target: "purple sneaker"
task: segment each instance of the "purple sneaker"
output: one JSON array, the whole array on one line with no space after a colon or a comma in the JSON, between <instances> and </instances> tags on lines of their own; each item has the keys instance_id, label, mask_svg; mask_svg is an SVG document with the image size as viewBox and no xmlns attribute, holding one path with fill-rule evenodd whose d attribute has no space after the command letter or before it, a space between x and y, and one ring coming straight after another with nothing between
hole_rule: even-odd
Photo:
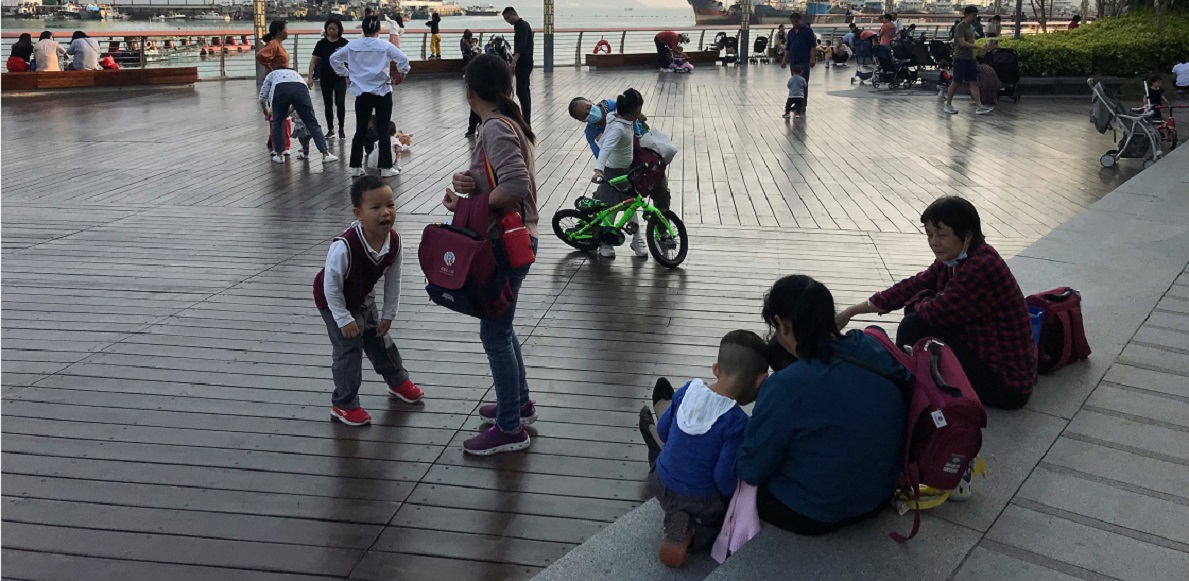
<instances>
[{"instance_id":1,"label":"purple sneaker","mask_svg":"<svg viewBox=\"0 0 1189 581\"><path fill-rule=\"evenodd\" d=\"M527 449L531 442L529 435L522 425L516 431L508 433L503 432L498 426L492 426L479 435L464 442L464 452L474 455L485 456Z\"/></svg>"},{"instance_id":2,"label":"purple sneaker","mask_svg":"<svg viewBox=\"0 0 1189 581\"><path fill-rule=\"evenodd\" d=\"M520 421L522 426L526 426L535 422L537 418L534 401L532 399L520 409ZM480 407L479 412L480 419L486 424L492 425L496 424L497 404L488 404Z\"/></svg>"}]
</instances>

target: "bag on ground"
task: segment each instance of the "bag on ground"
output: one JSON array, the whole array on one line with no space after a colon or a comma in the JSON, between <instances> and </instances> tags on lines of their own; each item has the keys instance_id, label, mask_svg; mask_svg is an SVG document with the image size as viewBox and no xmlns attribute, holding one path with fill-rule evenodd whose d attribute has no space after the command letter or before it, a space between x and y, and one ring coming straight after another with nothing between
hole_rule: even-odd
<instances>
[{"instance_id":1,"label":"bag on ground","mask_svg":"<svg viewBox=\"0 0 1189 581\"><path fill-rule=\"evenodd\" d=\"M500 274L492 242L487 237L488 194L482 194L459 200L453 224L431 224L425 227L418 251L419 262L427 281L426 291L433 302L451 310L482 319L494 318L503 314L512 303L512 293L506 277Z\"/></svg>"},{"instance_id":2,"label":"bag on ground","mask_svg":"<svg viewBox=\"0 0 1189 581\"><path fill-rule=\"evenodd\" d=\"M1045 373L1055 371L1071 363L1086 359L1092 352L1085 335L1081 306L1081 296L1078 291L1069 287L1061 287L1029 296L1026 300L1030 313L1041 317L1040 332L1036 337L1038 348L1038 372Z\"/></svg>"}]
</instances>

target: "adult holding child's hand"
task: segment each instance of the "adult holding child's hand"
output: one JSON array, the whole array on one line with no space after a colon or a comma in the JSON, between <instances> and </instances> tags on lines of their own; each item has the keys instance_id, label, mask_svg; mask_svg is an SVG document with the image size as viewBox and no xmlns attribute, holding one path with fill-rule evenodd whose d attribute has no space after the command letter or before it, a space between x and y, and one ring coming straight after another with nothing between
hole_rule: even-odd
<instances>
[{"instance_id":1,"label":"adult holding child's hand","mask_svg":"<svg viewBox=\"0 0 1189 581\"><path fill-rule=\"evenodd\" d=\"M513 298L510 306L497 318L480 320L480 338L489 361L497 403L480 406L479 415L483 422L494 425L479 435L464 442L464 452L478 456L527 449L532 441L524 427L536 420L535 404L530 398L520 343L513 327L519 291L531 265L511 268L503 242L500 218L504 215L519 212L528 231L532 249L535 254L538 237L534 153L535 136L512 97L512 75L506 62L492 55L478 55L466 66L467 99L471 109L481 120L478 139L468 170L452 175L452 189L446 190L442 205L452 212L457 208L460 194L487 194L489 209L488 238L493 240L500 275L507 279Z\"/></svg>"}]
</instances>

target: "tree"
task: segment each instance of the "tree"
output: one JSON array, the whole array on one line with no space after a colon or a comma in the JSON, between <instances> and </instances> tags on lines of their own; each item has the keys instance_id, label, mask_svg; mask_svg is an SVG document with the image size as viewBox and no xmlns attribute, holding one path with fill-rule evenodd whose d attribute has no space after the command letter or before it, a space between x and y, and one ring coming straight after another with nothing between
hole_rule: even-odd
<instances>
[{"instance_id":1,"label":"tree","mask_svg":"<svg viewBox=\"0 0 1189 581\"><path fill-rule=\"evenodd\" d=\"M1167 14L1171 7L1173 0L1154 0L1156 13L1156 21L1155 32L1159 36L1162 32Z\"/></svg>"},{"instance_id":2,"label":"tree","mask_svg":"<svg viewBox=\"0 0 1189 581\"><path fill-rule=\"evenodd\" d=\"M1047 24L1052 8L1052 0L1029 0L1035 17L1040 24L1042 32L1048 32L1047 28Z\"/></svg>"}]
</instances>

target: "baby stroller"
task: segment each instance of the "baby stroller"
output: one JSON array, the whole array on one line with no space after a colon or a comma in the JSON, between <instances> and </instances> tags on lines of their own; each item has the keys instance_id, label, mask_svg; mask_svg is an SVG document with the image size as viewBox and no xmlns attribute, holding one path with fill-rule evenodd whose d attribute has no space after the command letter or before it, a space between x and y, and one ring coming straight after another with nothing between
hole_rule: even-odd
<instances>
[{"instance_id":1,"label":"baby stroller","mask_svg":"<svg viewBox=\"0 0 1189 581\"><path fill-rule=\"evenodd\" d=\"M910 85L917 80L917 73L909 68L906 62L895 59L891 48L883 45L879 45L872 49L877 65L874 76L871 80L872 86L877 88L882 84L886 84L893 89Z\"/></svg>"},{"instance_id":2,"label":"baby stroller","mask_svg":"<svg viewBox=\"0 0 1189 581\"><path fill-rule=\"evenodd\" d=\"M1143 168L1148 168L1164 155L1162 148L1162 139L1153 121L1154 111L1132 113L1117 99L1109 95L1101 83L1091 78L1086 81L1093 91L1090 119L1098 132L1104 134L1109 130L1117 132L1121 130L1124 135L1118 143L1118 149L1112 149L1101 156L1100 162L1103 167L1113 167L1120 158L1143 158Z\"/></svg>"},{"instance_id":3,"label":"baby stroller","mask_svg":"<svg viewBox=\"0 0 1189 581\"><path fill-rule=\"evenodd\" d=\"M748 61L753 64L764 63L770 63L770 60L767 54L767 50L769 41L768 37L761 35L756 38L753 45L753 52Z\"/></svg>"},{"instance_id":4,"label":"baby stroller","mask_svg":"<svg viewBox=\"0 0 1189 581\"><path fill-rule=\"evenodd\" d=\"M726 54L723 58L723 64L732 64L737 63L738 38L733 36L729 36L724 32L719 32L716 36L713 43L706 50L716 51L720 52L724 50Z\"/></svg>"},{"instance_id":5,"label":"baby stroller","mask_svg":"<svg viewBox=\"0 0 1189 581\"><path fill-rule=\"evenodd\" d=\"M873 50L874 42L869 38L854 41L854 51L856 62L856 74L850 79L852 85L858 80L860 84L869 80L873 80L874 74L873 67L874 63Z\"/></svg>"},{"instance_id":6,"label":"baby stroller","mask_svg":"<svg viewBox=\"0 0 1189 581\"><path fill-rule=\"evenodd\" d=\"M510 46L503 36L493 36L486 45L484 53L494 55L504 59L507 63L511 63L513 55Z\"/></svg>"},{"instance_id":7,"label":"baby stroller","mask_svg":"<svg viewBox=\"0 0 1189 581\"><path fill-rule=\"evenodd\" d=\"M933 57L926 42L918 42L913 44L913 58L915 65L919 68L936 68L939 64Z\"/></svg>"},{"instance_id":8,"label":"baby stroller","mask_svg":"<svg viewBox=\"0 0 1189 581\"><path fill-rule=\"evenodd\" d=\"M948 62L952 63L952 54L946 43L940 40L933 40L928 42L927 46L930 57L935 63Z\"/></svg>"},{"instance_id":9,"label":"baby stroller","mask_svg":"<svg viewBox=\"0 0 1189 581\"><path fill-rule=\"evenodd\" d=\"M1012 50L1008 49L998 49L987 55L986 63L994 69L1001 84L999 96L1012 98L1013 102L1018 102L1020 97L1019 92L1020 71L1017 54Z\"/></svg>"}]
</instances>

